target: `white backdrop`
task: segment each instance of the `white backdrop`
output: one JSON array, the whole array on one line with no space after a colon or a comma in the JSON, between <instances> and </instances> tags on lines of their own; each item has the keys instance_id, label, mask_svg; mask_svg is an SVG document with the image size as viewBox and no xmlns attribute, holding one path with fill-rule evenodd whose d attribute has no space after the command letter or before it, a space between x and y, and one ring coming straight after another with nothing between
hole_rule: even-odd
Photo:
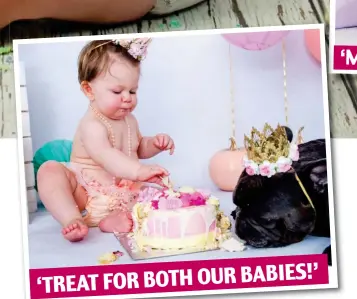
<instances>
[{"instance_id":1,"label":"white backdrop","mask_svg":"<svg viewBox=\"0 0 357 299\"><path fill-rule=\"evenodd\" d=\"M143 63L140 86L138 94L139 103L135 113L143 135L152 135L163 132L170 134L176 142L176 151L173 157L165 153L154 158L155 162L167 167L176 183L212 187L207 169L209 160L215 152L228 146L228 139L231 135L230 102L230 88L228 43L219 35L206 36L170 37L153 39L147 58ZM86 109L88 101L81 92L77 80L77 57L85 42L54 43L19 45L19 57L26 67L29 108L34 152L47 141L57 139L72 139L78 122ZM282 53L280 44L263 51L248 51L232 46L235 97L237 141L242 146L243 135L248 134L252 126L262 127L265 122L285 124ZM322 82L321 68L308 53L304 43L303 31L290 32L286 39L289 112L289 125L295 133L300 126L305 126L304 136L305 140L325 137Z\"/></svg>"}]
</instances>

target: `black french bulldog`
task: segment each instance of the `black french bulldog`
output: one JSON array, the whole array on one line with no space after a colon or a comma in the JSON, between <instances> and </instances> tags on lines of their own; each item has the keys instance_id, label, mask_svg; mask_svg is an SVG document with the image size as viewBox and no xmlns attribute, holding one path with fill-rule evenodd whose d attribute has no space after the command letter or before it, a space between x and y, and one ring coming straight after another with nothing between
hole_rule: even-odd
<instances>
[{"instance_id":1,"label":"black french bulldog","mask_svg":"<svg viewBox=\"0 0 357 299\"><path fill-rule=\"evenodd\" d=\"M299 145L299 160L292 165L311 199L316 210L314 210L295 177L294 172L278 173L269 178L257 175L249 176L244 170L239 179L233 195L233 201L237 209L231 214L235 222L235 232L239 238L246 241L250 245L258 248L281 247L302 241L308 235L324 237L330 237L329 209L328 200L328 185L327 172L325 139L317 139ZM329 265L331 265L331 246L328 246L324 251L328 256ZM290 143L293 138L292 130L285 128Z\"/></svg>"}]
</instances>

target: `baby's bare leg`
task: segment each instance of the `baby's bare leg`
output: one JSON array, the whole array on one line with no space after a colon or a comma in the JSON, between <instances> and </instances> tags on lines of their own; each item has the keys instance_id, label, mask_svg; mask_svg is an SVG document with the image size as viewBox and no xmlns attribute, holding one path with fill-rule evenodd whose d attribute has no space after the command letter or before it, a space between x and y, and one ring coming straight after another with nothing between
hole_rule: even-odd
<instances>
[{"instance_id":1,"label":"baby's bare leg","mask_svg":"<svg viewBox=\"0 0 357 299\"><path fill-rule=\"evenodd\" d=\"M52 215L63 227L62 232L65 238L71 241L78 241L82 239L88 234L88 226L83 222L80 210L84 209L87 201L87 196L83 188L78 185L74 174L63 165L54 161L48 161L41 166L37 175L37 182L39 195L41 200L46 208Z\"/></svg>"}]
</instances>

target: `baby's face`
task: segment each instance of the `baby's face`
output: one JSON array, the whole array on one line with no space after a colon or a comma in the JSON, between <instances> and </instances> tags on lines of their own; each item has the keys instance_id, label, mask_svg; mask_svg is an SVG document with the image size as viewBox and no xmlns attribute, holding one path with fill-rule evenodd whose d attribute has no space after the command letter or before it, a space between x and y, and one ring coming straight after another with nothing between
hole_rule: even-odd
<instances>
[{"instance_id":1,"label":"baby's face","mask_svg":"<svg viewBox=\"0 0 357 299\"><path fill-rule=\"evenodd\" d=\"M101 74L96 78L90 84L94 98L95 105L100 112L107 117L113 119L120 119L124 117L132 111L133 111L137 104L137 98L136 93L138 88L138 84L140 72L139 66L135 66L129 62L128 62L123 59L115 58L106 72Z\"/></svg>"}]
</instances>

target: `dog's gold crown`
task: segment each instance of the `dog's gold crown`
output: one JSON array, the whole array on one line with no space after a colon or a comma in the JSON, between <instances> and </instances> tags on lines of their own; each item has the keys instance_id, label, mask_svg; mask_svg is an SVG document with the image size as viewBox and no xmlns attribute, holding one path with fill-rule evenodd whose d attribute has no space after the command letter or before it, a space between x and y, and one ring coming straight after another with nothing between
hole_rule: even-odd
<instances>
[{"instance_id":1,"label":"dog's gold crown","mask_svg":"<svg viewBox=\"0 0 357 299\"><path fill-rule=\"evenodd\" d=\"M286 131L284 127L278 124L275 130L266 122L262 131L258 131L255 127L253 127L250 134L250 138L245 135L244 138L244 145L247 152L247 156L249 160L253 161L258 164L267 161L274 163L281 157L288 157L290 150L290 143L287 137ZM297 138L299 144L302 139L301 132L304 128L300 128Z\"/></svg>"}]
</instances>

